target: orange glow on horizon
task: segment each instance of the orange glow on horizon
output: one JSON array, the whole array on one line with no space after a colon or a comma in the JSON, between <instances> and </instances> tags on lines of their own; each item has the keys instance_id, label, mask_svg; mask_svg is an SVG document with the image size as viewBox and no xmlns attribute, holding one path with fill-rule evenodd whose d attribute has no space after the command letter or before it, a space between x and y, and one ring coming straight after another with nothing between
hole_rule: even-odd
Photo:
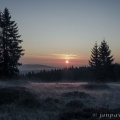
<instances>
[{"instance_id":1,"label":"orange glow on horizon","mask_svg":"<svg viewBox=\"0 0 120 120\"><path fill-rule=\"evenodd\" d=\"M62 56L56 55L26 55L22 57L21 58L19 62L23 64L41 64L51 66L55 66L60 67L58 66L63 66L63 67L67 65L68 67L68 65L70 66L74 65L72 66L79 66L86 65L88 64L88 60L87 56L86 58L81 56L77 56L76 54L76 56L71 54L71 57L69 54L67 57L60 55Z\"/></svg>"}]
</instances>

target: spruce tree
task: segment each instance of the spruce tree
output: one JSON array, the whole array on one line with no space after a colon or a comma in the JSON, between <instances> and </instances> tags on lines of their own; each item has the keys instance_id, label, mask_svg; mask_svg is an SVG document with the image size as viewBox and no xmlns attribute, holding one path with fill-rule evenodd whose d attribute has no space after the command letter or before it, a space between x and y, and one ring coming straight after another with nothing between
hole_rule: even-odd
<instances>
[{"instance_id":1,"label":"spruce tree","mask_svg":"<svg viewBox=\"0 0 120 120\"><path fill-rule=\"evenodd\" d=\"M3 71L3 55L2 44L3 46L2 33L3 24L2 19L2 14L0 10L0 77L2 75Z\"/></svg>"},{"instance_id":2,"label":"spruce tree","mask_svg":"<svg viewBox=\"0 0 120 120\"><path fill-rule=\"evenodd\" d=\"M93 72L95 76L95 79L99 79L99 71L100 63L99 58L99 54L97 42L96 42L91 52L91 54L92 52L91 57L89 61L89 64L91 68L91 69Z\"/></svg>"},{"instance_id":3,"label":"spruce tree","mask_svg":"<svg viewBox=\"0 0 120 120\"><path fill-rule=\"evenodd\" d=\"M19 39L20 37L19 33L18 32L18 28L16 23L14 22L16 21L11 21L11 17L8 9L6 8L5 7L3 14L1 16L0 26L2 29L1 33L0 46L0 64L2 65L1 70L4 76L7 76L5 77L19 73L19 71L17 67L18 66L22 64L18 62L21 56L25 54L21 52L23 52L24 51L21 46L18 45L23 41Z\"/></svg>"},{"instance_id":4,"label":"spruce tree","mask_svg":"<svg viewBox=\"0 0 120 120\"><path fill-rule=\"evenodd\" d=\"M102 79L109 78L111 74L111 67L113 60L114 62L113 55L111 55L111 49L110 51L109 47L105 41L104 39L101 43L100 47L99 48L99 58L101 65L101 71L100 69L101 73L100 71L101 77Z\"/></svg>"}]
</instances>

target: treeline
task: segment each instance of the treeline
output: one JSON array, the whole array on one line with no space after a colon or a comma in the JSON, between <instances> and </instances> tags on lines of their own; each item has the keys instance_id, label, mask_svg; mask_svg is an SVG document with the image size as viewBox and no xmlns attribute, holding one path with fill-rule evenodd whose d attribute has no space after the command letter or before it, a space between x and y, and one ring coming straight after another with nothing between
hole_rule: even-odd
<instances>
[{"instance_id":1,"label":"treeline","mask_svg":"<svg viewBox=\"0 0 120 120\"><path fill-rule=\"evenodd\" d=\"M21 74L20 77L20 78L24 79L22 78L27 79L32 79L32 80L36 79L48 82L59 81L77 81L85 79L86 80L91 78L92 80L93 76L92 73L89 69L89 67L74 67L72 66L68 68L58 69L54 69L47 71L49 70L43 70L36 72L32 71L25 74Z\"/></svg>"},{"instance_id":2,"label":"treeline","mask_svg":"<svg viewBox=\"0 0 120 120\"><path fill-rule=\"evenodd\" d=\"M68 68L49 70L51 71L46 70L42 70L37 72L31 71L33 72L29 72L25 74L21 74L19 77L19 78L24 79L38 80L44 82L55 82L62 81L60 82L71 81L71 82L78 81L96 81L96 79L92 71L91 72L91 67L87 66L81 67L74 67L72 66ZM118 81L120 78L120 64L113 64L112 66L112 70L111 77L108 78L110 79L104 79L104 81Z\"/></svg>"}]
</instances>

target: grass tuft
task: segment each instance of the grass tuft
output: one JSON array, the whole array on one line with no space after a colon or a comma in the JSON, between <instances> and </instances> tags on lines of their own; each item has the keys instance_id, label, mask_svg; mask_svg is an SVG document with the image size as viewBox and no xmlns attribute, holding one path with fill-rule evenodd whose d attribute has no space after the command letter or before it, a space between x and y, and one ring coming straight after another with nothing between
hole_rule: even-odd
<instances>
[{"instance_id":1,"label":"grass tuft","mask_svg":"<svg viewBox=\"0 0 120 120\"><path fill-rule=\"evenodd\" d=\"M82 88L90 90L109 90L111 88L109 86L105 84L100 84L102 83L98 84L100 83L91 83L93 84L88 83L90 84L81 85Z\"/></svg>"},{"instance_id":2,"label":"grass tuft","mask_svg":"<svg viewBox=\"0 0 120 120\"><path fill-rule=\"evenodd\" d=\"M59 103L59 100L58 99L54 99L50 97L47 98L43 101L46 103Z\"/></svg>"},{"instance_id":3,"label":"grass tuft","mask_svg":"<svg viewBox=\"0 0 120 120\"><path fill-rule=\"evenodd\" d=\"M81 109L84 105L80 100L73 100L69 101L66 105L66 107L71 108L77 108Z\"/></svg>"},{"instance_id":4,"label":"grass tuft","mask_svg":"<svg viewBox=\"0 0 120 120\"><path fill-rule=\"evenodd\" d=\"M70 92L64 93L61 95L64 97L73 97L84 98L88 98L88 97L92 98L90 95L84 92L72 91L74 92Z\"/></svg>"}]
</instances>

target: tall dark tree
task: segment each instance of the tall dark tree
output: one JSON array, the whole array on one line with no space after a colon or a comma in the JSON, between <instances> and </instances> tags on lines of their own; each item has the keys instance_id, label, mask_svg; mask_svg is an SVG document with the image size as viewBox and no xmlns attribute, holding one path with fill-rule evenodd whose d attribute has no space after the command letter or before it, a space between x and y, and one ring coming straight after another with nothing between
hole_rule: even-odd
<instances>
[{"instance_id":1,"label":"tall dark tree","mask_svg":"<svg viewBox=\"0 0 120 120\"><path fill-rule=\"evenodd\" d=\"M3 42L2 37L3 39L2 34L3 23L2 20L2 14L0 10L0 75L2 75L3 71L3 52L2 48L3 44L2 45Z\"/></svg>"},{"instance_id":2,"label":"tall dark tree","mask_svg":"<svg viewBox=\"0 0 120 120\"><path fill-rule=\"evenodd\" d=\"M105 41L104 39L101 43L101 44L99 48L99 57L101 65L101 77L104 78L109 78L109 77L111 74L111 70L112 62L114 61L113 56L112 54L111 56L111 49L110 51L109 47Z\"/></svg>"},{"instance_id":3,"label":"tall dark tree","mask_svg":"<svg viewBox=\"0 0 120 120\"><path fill-rule=\"evenodd\" d=\"M95 79L98 79L99 77L99 70L100 66L99 53L97 42L96 42L91 52L91 54L92 52L91 57L89 61L89 64L91 68L91 69L93 72L95 76Z\"/></svg>"},{"instance_id":4,"label":"tall dark tree","mask_svg":"<svg viewBox=\"0 0 120 120\"><path fill-rule=\"evenodd\" d=\"M14 22L16 21L11 21L11 17L8 9L6 8L5 8L3 13L1 14L0 21L0 26L2 30L1 31L0 48L0 58L1 70L4 76L7 76L17 74L19 71L17 67L18 66L22 64L18 62L21 56L25 54L23 53L22 52L24 51L21 46L18 45L23 41L19 39L20 37L19 33L18 32L18 28L16 23Z\"/></svg>"}]
</instances>

